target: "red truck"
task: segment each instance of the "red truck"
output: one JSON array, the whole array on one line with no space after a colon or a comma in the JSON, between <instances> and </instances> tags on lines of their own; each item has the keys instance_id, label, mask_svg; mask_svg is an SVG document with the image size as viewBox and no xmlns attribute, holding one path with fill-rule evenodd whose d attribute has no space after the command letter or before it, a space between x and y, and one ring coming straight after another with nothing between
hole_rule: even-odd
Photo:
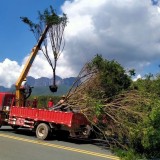
<instances>
[{"instance_id":1,"label":"red truck","mask_svg":"<svg viewBox=\"0 0 160 160\"><path fill-rule=\"evenodd\" d=\"M0 92L0 126L6 125L10 125L12 128L16 129L20 127L24 127L29 128L35 131L36 132L36 136L40 139L46 139L52 134L56 134L60 135L59 132L66 133L62 135L64 136L79 137L87 138L89 136L91 129L90 125L87 119L83 114L79 113L52 110L32 108L30 106L26 105L27 99L31 93L31 88L28 90L27 88L27 94L26 91L22 86L22 82L25 80L31 66L40 48L43 41L46 37L46 35L50 26L46 26L46 27L39 40L36 46L33 48L31 53L26 64L19 77L15 85L16 90L15 93ZM53 92L55 91L51 88L55 88L55 86L49 86L51 91Z\"/></svg>"},{"instance_id":2,"label":"red truck","mask_svg":"<svg viewBox=\"0 0 160 160\"><path fill-rule=\"evenodd\" d=\"M71 111L68 112L55 110L40 109L20 106L16 106L15 103L15 94L4 92L0 92L0 126L6 125L10 125L12 128L16 129L20 127L23 127L28 128L35 131L36 133L37 138L45 140L46 139L51 135L55 135L60 133L64 133L63 136L67 137L69 136L79 138L88 138L89 135L91 130L90 125L90 124L87 119L83 114L79 113L75 113Z\"/></svg>"}]
</instances>

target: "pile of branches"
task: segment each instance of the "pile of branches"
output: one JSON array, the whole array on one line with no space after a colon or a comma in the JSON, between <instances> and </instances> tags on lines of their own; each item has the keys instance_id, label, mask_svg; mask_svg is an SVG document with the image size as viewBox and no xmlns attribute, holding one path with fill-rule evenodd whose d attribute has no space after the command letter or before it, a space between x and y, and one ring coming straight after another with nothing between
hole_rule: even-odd
<instances>
[{"instance_id":1,"label":"pile of branches","mask_svg":"<svg viewBox=\"0 0 160 160\"><path fill-rule=\"evenodd\" d=\"M97 67L90 67L91 62L85 65L82 69L77 78L74 84L68 93L66 97L66 103L75 111L82 112L88 119L92 124L97 137L103 139L105 139L109 146L112 147L117 146L126 149L129 145L130 141L132 138L132 132L136 127L138 123L142 122L147 115L147 109L144 113L144 106L149 106L151 102L148 97L137 90L132 89L128 88L123 90L118 91L115 95L109 96L106 91L108 88L104 88L102 81L101 73Z\"/></svg>"}]
</instances>

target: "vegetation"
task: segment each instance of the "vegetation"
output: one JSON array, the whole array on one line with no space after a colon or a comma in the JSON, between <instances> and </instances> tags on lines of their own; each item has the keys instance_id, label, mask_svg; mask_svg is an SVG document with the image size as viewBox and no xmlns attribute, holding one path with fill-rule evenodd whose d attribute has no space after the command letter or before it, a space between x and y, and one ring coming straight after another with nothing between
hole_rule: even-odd
<instances>
[{"instance_id":1,"label":"vegetation","mask_svg":"<svg viewBox=\"0 0 160 160\"><path fill-rule=\"evenodd\" d=\"M159 125L160 117L160 93L159 95L160 89L159 90L160 82L160 77L158 74L156 77L150 74L145 77L144 79L140 79L135 82L132 81L131 76L134 72L134 70L131 70L128 75L123 68L118 62L114 61L110 61L103 59L101 55L97 55L93 60L85 65L78 76L77 80L73 86L67 94L66 101L70 107L74 110L78 110L84 113L88 119L93 125L96 136L106 140L106 143L110 149L114 149L118 148L118 151L124 159L130 159L133 157L135 157L131 159L141 158L160 158L160 123Z\"/></svg>"}]
</instances>

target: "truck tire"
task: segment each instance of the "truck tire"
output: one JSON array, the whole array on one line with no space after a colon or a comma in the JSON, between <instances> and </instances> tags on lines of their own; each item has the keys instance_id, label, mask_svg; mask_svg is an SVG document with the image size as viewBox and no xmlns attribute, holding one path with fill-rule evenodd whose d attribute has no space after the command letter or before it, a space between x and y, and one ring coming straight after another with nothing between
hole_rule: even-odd
<instances>
[{"instance_id":1,"label":"truck tire","mask_svg":"<svg viewBox=\"0 0 160 160\"><path fill-rule=\"evenodd\" d=\"M50 125L48 125L45 123L41 123L37 126L36 131L36 135L38 139L44 140L48 138L51 130L49 126Z\"/></svg>"}]
</instances>

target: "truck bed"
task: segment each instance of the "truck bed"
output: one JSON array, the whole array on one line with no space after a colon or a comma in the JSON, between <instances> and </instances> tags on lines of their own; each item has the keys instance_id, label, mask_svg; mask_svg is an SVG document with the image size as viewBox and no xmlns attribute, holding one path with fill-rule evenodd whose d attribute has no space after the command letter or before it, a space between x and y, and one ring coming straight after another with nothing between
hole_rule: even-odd
<instances>
[{"instance_id":1,"label":"truck bed","mask_svg":"<svg viewBox=\"0 0 160 160\"><path fill-rule=\"evenodd\" d=\"M53 123L67 125L69 127L71 127L77 125L84 125L88 124L88 122L86 118L83 114L79 113L69 112L58 111L52 110L52 111L45 109L30 108L26 107L22 107L12 106L10 109L9 120L9 124L13 124L12 121L13 118L26 119L33 120L34 122L39 121L41 121Z\"/></svg>"}]
</instances>

